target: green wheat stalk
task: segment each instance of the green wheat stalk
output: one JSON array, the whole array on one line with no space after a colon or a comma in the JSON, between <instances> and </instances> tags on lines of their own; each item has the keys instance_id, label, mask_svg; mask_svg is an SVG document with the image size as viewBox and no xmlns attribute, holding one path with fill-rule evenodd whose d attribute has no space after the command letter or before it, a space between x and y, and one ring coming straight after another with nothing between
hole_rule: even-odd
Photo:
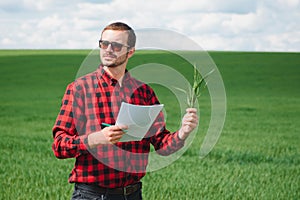
<instances>
[{"instance_id":1,"label":"green wheat stalk","mask_svg":"<svg viewBox=\"0 0 300 200\"><path fill-rule=\"evenodd\" d=\"M198 71L195 65L194 67L193 85L188 91L187 91L180 88L174 87L178 90L184 92L187 96L187 105L189 108L193 108L195 105L197 98L199 98L201 95L202 89L206 88L207 84L207 80L206 82L205 80L208 76L214 72L214 69L212 70L204 76L202 77L200 73ZM204 83L204 87L203 85Z\"/></svg>"}]
</instances>

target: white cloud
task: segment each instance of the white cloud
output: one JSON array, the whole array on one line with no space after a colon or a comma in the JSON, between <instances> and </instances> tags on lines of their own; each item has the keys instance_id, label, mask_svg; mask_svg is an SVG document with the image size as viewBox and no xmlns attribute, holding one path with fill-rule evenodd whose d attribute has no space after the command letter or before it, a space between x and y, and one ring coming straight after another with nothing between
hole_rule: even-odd
<instances>
[{"instance_id":1,"label":"white cloud","mask_svg":"<svg viewBox=\"0 0 300 200\"><path fill-rule=\"evenodd\" d=\"M300 23L296 20L300 18L300 0L206 0L200 1L188 0L168 1L154 0L150 1L128 0L126 2L122 0L102 1L91 0L87 1L81 0L68 1L52 0L12 0L0 3L0 48L95 48L102 28L109 23L115 21L123 21L136 29L147 28L158 28L174 30L184 34L199 43L204 49L221 50L278 51L300 51Z\"/></svg>"},{"instance_id":2,"label":"white cloud","mask_svg":"<svg viewBox=\"0 0 300 200\"><path fill-rule=\"evenodd\" d=\"M54 5L50 2L54 2L50 0L23 0L23 2L24 8L30 10L43 11L47 10L47 8L51 7Z\"/></svg>"},{"instance_id":3,"label":"white cloud","mask_svg":"<svg viewBox=\"0 0 300 200\"><path fill-rule=\"evenodd\" d=\"M63 20L59 19L59 18L56 14L51 16L50 16L43 19L39 21L37 25L37 29L45 31L45 32L56 31L60 30L63 25Z\"/></svg>"}]
</instances>

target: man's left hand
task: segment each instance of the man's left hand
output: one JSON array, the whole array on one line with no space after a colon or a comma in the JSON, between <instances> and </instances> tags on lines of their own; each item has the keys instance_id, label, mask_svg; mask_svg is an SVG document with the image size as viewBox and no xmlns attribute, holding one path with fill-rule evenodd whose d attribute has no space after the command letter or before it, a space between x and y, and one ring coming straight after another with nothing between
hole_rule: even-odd
<instances>
[{"instance_id":1,"label":"man's left hand","mask_svg":"<svg viewBox=\"0 0 300 200\"><path fill-rule=\"evenodd\" d=\"M182 119L182 124L180 129L179 130L179 138L183 140L185 140L193 130L197 127L198 123L199 119L198 121L197 109L193 108L187 108L186 111L186 113Z\"/></svg>"}]
</instances>

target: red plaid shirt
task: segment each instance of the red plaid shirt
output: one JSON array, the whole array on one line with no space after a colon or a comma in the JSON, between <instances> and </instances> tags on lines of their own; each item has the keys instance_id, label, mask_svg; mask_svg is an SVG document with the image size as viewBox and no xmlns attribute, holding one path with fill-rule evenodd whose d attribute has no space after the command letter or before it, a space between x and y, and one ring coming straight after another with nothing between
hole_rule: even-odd
<instances>
[{"instance_id":1,"label":"red plaid shirt","mask_svg":"<svg viewBox=\"0 0 300 200\"><path fill-rule=\"evenodd\" d=\"M62 105L60 111L53 128L53 134L54 140L52 148L54 153L57 158L76 158L75 165L70 175L69 182L93 183L103 187L111 188L122 187L138 182L145 174L148 161L148 156L150 149L150 143L154 146L156 152L162 155L168 155L178 150L184 145L184 141L179 139L178 132L172 133L165 129L164 118L162 112L159 115L145 137L141 141L121 142L114 144L100 145L94 149L90 149L87 144L87 135L93 132L101 130L100 123L114 124L122 101L125 102L138 105L147 105L160 104L153 90L147 85L131 77L128 71L125 74L122 83L122 87L119 86L118 81L110 77L105 71L101 65L96 71L80 78L68 85L62 101Z\"/></svg>"}]
</instances>

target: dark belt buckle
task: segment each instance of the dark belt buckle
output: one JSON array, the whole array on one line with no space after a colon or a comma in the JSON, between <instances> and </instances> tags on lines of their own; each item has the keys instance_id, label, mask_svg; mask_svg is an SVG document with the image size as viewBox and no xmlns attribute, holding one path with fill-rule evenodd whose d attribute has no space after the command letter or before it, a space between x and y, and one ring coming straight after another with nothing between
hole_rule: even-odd
<instances>
[{"instance_id":1,"label":"dark belt buckle","mask_svg":"<svg viewBox=\"0 0 300 200\"><path fill-rule=\"evenodd\" d=\"M127 186L123 188L123 194L126 196L132 193L133 191L133 187L131 186Z\"/></svg>"}]
</instances>

